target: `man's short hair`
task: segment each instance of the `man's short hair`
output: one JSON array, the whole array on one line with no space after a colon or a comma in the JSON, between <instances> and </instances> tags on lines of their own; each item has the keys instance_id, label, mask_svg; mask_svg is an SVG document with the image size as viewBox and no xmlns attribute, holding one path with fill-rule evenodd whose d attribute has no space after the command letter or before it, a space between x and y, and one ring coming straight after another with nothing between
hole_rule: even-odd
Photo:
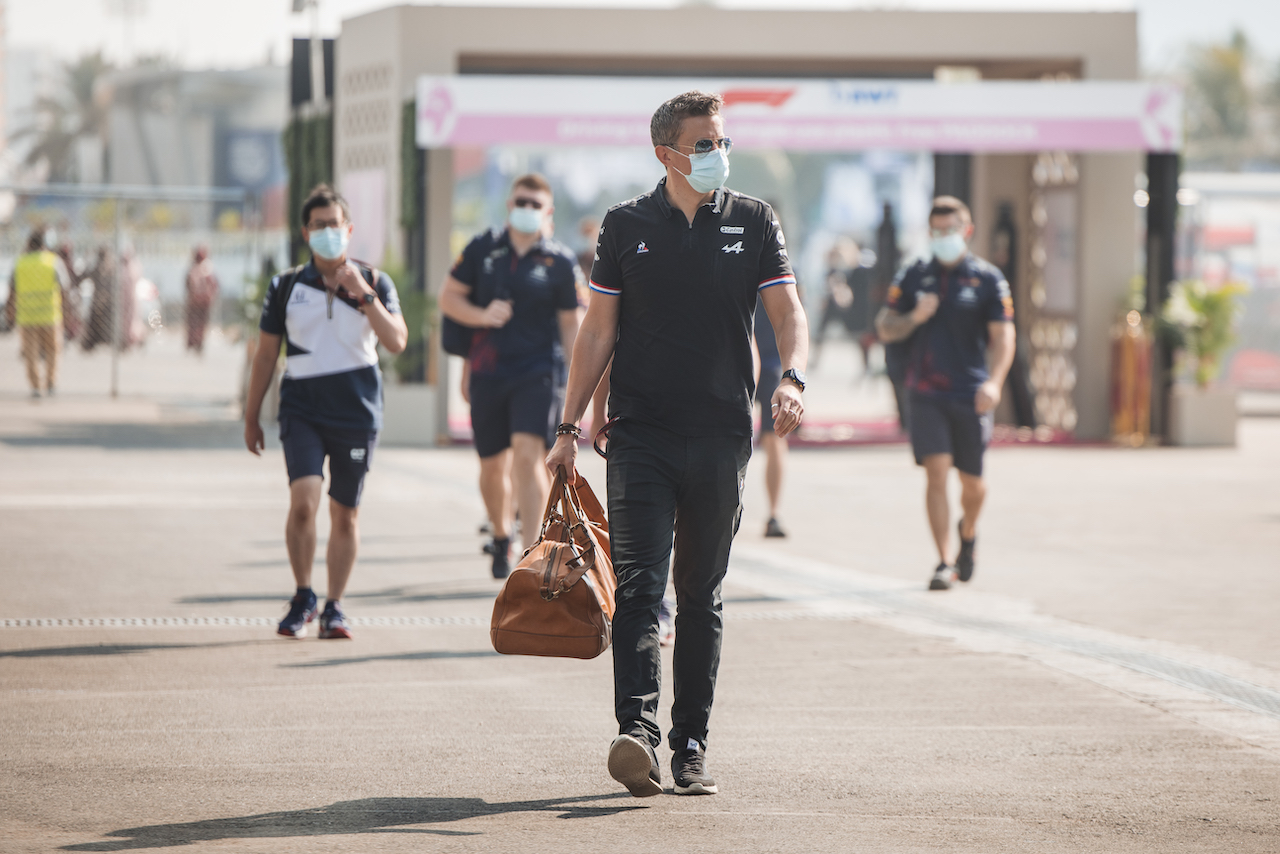
<instances>
[{"instance_id":1,"label":"man's short hair","mask_svg":"<svg viewBox=\"0 0 1280 854\"><path fill-rule=\"evenodd\" d=\"M935 217L956 214L965 225L972 224L972 217L969 207L957 197L951 196L940 196L933 199L929 216L930 220Z\"/></svg>"},{"instance_id":2,"label":"man's short hair","mask_svg":"<svg viewBox=\"0 0 1280 854\"><path fill-rule=\"evenodd\" d=\"M329 185L322 183L313 188L303 203L301 209L301 224L305 227L309 227L309 220L311 212L315 209L338 205L342 211L344 220L350 223L350 213L347 201Z\"/></svg>"},{"instance_id":3,"label":"man's short hair","mask_svg":"<svg viewBox=\"0 0 1280 854\"><path fill-rule=\"evenodd\" d=\"M26 248L26 252L35 252L40 251L46 248L46 232L44 226L37 226L30 234L27 241Z\"/></svg>"},{"instance_id":4,"label":"man's short hair","mask_svg":"<svg viewBox=\"0 0 1280 854\"><path fill-rule=\"evenodd\" d=\"M651 141L655 147L673 144L680 134L683 121L687 118L695 116L714 116L719 114L723 101L722 95L694 90L679 95L662 104L653 114L650 125Z\"/></svg>"},{"instance_id":5,"label":"man's short hair","mask_svg":"<svg viewBox=\"0 0 1280 854\"><path fill-rule=\"evenodd\" d=\"M512 188L512 194L518 188L522 188L538 192L544 192L554 197L554 194L550 182L542 175L538 173L528 173L518 177L513 181Z\"/></svg>"}]
</instances>

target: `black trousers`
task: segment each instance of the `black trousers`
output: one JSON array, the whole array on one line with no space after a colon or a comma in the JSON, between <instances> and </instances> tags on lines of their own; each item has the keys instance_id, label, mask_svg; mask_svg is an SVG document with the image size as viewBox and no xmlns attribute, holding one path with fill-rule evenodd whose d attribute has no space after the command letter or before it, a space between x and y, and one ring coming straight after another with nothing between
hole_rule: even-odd
<instances>
[{"instance_id":1,"label":"black trousers","mask_svg":"<svg viewBox=\"0 0 1280 854\"><path fill-rule=\"evenodd\" d=\"M733 538L740 523L742 487L751 451L750 437L687 437L631 420L620 420L611 431L608 448L607 485L612 557L618 583L613 629L615 708L620 732L647 739L655 748L662 742L658 718L661 664L657 622L670 564L677 600L672 729L667 738L671 748L684 747L692 737L705 747L719 661L722 631L722 586Z\"/></svg>"}]
</instances>

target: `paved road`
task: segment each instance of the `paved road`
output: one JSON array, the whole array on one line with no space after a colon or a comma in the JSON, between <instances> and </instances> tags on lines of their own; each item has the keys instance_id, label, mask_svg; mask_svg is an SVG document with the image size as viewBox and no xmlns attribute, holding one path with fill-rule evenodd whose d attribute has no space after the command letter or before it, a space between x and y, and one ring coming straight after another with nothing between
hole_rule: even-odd
<instances>
[{"instance_id":1,"label":"paved road","mask_svg":"<svg viewBox=\"0 0 1280 854\"><path fill-rule=\"evenodd\" d=\"M1248 420L1239 451L1006 448L990 455L992 494L974 584L944 595L923 591L931 564L918 476L901 447L794 453L785 518L792 536L783 542L763 540L763 486L755 469L726 595L726 644L709 756L723 788L717 797L630 799L606 775L603 758L612 731L608 656L587 663L494 655L485 630L496 583L486 577L475 528L481 517L470 452L379 449L362 513L364 548L347 603L358 624L354 642L286 641L271 634L291 586L281 536L287 495L278 451L258 461L239 449L235 423L137 400L106 406L75 395L33 405L13 396L0 400L0 733L0 850L382 851L1253 852L1280 851L1280 585L1274 556L1280 552L1280 420ZM587 477L604 486L598 462L586 462Z\"/></svg>"}]
</instances>

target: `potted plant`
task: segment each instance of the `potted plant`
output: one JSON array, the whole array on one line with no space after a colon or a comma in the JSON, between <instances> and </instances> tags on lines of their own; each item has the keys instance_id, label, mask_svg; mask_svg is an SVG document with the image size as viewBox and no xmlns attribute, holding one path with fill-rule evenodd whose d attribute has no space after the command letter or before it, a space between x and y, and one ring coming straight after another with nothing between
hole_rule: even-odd
<instances>
[{"instance_id":1,"label":"potted plant","mask_svg":"<svg viewBox=\"0 0 1280 854\"><path fill-rule=\"evenodd\" d=\"M1199 280L1175 283L1161 318L1167 341L1179 354L1177 376L1170 398L1170 440L1173 445L1196 446L1235 446L1236 440L1237 406L1235 390L1214 384L1221 369L1222 357L1234 341L1240 305L1239 298L1246 288L1240 283L1227 283L1212 288Z\"/></svg>"}]
</instances>

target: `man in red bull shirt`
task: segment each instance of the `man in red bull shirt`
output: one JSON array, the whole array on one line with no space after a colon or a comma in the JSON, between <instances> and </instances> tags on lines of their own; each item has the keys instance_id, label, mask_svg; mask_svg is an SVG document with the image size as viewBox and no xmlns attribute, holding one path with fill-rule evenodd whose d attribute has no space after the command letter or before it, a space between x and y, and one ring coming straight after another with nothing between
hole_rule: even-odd
<instances>
[{"instance_id":1,"label":"man in red bull shirt","mask_svg":"<svg viewBox=\"0 0 1280 854\"><path fill-rule=\"evenodd\" d=\"M956 197L944 196L934 199L929 218L932 257L918 261L902 270L889 291L887 302L875 324L884 343L908 342L906 386L909 394L909 430L915 461L927 471L926 503L928 519L940 560L929 582L929 590L948 590L955 579L970 581L975 567L976 524L987 492L983 476L983 456L991 437L994 414L1014 353L1013 303L1008 285L999 269L968 251L967 242L974 231L969 208ZM946 486L952 466L960 472L962 517L958 527L960 546L953 563L950 557L950 515Z\"/></svg>"}]
</instances>

